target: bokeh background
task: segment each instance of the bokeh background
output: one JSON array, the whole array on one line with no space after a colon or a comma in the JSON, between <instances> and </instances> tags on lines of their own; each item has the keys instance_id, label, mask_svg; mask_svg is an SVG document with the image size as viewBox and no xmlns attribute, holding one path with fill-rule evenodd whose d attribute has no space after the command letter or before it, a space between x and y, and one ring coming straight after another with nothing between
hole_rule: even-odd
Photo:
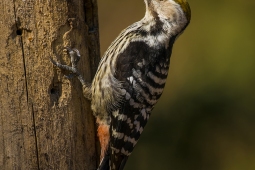
<instances>
[{"instance_id":1,"label":"bokeh background","mask_svg":"<svg viewBox=\"0 0 255 170\"><path fill-rule=\"evenodd\" d=\"M255 170L255 0L250 0L188 0L192 10L192 18L191 23L184 33L177 41L174 46L168 80L163 95L153 111L152 116L144 132L128 162L125 170ZM122 29L143 17L145 10L143 0L98 0L99 9L101 48L102 54Z\"/></svg>"}]
</instances>

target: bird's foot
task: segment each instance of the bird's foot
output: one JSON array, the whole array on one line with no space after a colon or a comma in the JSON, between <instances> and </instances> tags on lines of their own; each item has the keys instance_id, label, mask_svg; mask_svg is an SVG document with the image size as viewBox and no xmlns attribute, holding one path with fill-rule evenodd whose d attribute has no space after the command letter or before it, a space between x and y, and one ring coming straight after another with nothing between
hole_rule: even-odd
<instances>
[{"instance_id":1,"label":"bird's foot","mask_svg":"<svg viewBox=\"0 0 255 170\"><path fill-rule=\"evenodd\" d=\"M77 49L73 48L73 49L69 47L66 47L63 49L67 50L68 53L71 59L71 65L72 66L64 65L54 60L50 57L51 62L56 66L61 69L69 72L71 73L65 76L69 79L70 79L74 77L80 76L80 74L77 68L77 65L79 61L81 56L80 55L79 51Z\"/></svg>"},{"instance_id":2,"label":"bird's foot","mask_svg":"<svg viewBox=\"0 0 255 170\"><path fill-rule=\"evenodd\" d=\"M80 59L80 54L78 50L74 48L73 49L69 47L66 47L63 49L67 50L68 53L71 59L71 66L65 65L62 64L54 60L50 57L51 62L56 66L62 70L64 70L70 72L68 75L64 75L69 79L70 79L76 76L81 83L83 87L83 93L86 98L90 100L91 100L91 83L85 82L84 78L83 77L79 72L77 68L77 65Z\"/></svg>"}]
</instances>

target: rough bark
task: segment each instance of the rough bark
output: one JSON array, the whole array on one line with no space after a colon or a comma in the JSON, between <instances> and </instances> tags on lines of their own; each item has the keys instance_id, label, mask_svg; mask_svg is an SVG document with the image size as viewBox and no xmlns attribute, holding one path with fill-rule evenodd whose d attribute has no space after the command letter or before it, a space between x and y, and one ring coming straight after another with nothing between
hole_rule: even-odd
<instances>
[{"instance_id":1,"label":"rough bark","mask_svg":"<svg viewBox=\"0 0 255 170\"><path fill-rule=\"evenodd\" d=\"M99 60L99 42L98 29L97 6L96 0L0 0L0 33L1 37L0 42L0 169L59 169L63 170L68 169L81 169L92 170L96 169L97 160L95 124L90 108L90 103L83 97L81 84L75 79L69 80L64 77L64 72L53 66L49 59L49 56L63 63L70 64L70 60L67 54L63 50L63 46L70 46L79 49L82 56L78 66L85 79L90 81L94 74Z\"/></svg>"}]
</instances>

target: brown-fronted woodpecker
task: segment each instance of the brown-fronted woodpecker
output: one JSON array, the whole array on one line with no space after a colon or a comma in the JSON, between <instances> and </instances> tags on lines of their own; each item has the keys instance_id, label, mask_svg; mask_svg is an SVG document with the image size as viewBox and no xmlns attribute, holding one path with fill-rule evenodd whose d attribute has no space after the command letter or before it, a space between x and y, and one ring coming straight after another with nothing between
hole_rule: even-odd
<instances>
[{"instance_id":1,"label":"brown-fronted woodpecker","mask_svg":"<svg viewBox=\"0 0 255 170\"><path fill-rule=\"evenodd\" d=\"M91 101L91 107L98 125L98 135L101 147L101 151L100 164L97 170L122 170L124 167L128 158L136 145L141 134L142 133L154 107L162 93L167 79L172 49L176 38L183 32L190 22L191 12L189 5L185 0L145 0L146 12L144 18L124 29L112 43L102 58L100 62L92 83L86 83L76 67L80 57L79 50L66 47L71 59L72 66L68 66L52 60L53 64L62 69L69 71L79 79L83 86L83 93L85 97Z\"/></svg>"}]
</instances>

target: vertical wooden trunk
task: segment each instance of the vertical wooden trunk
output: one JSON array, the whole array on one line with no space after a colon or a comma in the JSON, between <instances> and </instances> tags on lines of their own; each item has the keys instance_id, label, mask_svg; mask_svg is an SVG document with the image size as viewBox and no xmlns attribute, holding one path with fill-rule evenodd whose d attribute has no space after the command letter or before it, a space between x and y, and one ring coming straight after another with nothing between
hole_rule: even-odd
<instances>
[{"instance_id":1,"label":"vertical wooden trunk","mask_svg":"<svg viewBox=\"0 0 255 170\"><path fill-rule=\"evenodd\" d=\"M68 169L78 169L95 170L97 162L95 126L93 117L90 108L90 103L83 97L81 85L76 79L70 80L66 79L63 72L52 65L49 59L50 55L54 59L70 65L70 60L67 54L63 50L63 46L70 46L79 49L82 56L79 67L86 80L91 81L95 72L99 59L99 42L98 29L97 6L96 0L0 0L0 75L0 169L6 170L13 169L59 169L63 170Z\"/></svg>"}]
</instances>

